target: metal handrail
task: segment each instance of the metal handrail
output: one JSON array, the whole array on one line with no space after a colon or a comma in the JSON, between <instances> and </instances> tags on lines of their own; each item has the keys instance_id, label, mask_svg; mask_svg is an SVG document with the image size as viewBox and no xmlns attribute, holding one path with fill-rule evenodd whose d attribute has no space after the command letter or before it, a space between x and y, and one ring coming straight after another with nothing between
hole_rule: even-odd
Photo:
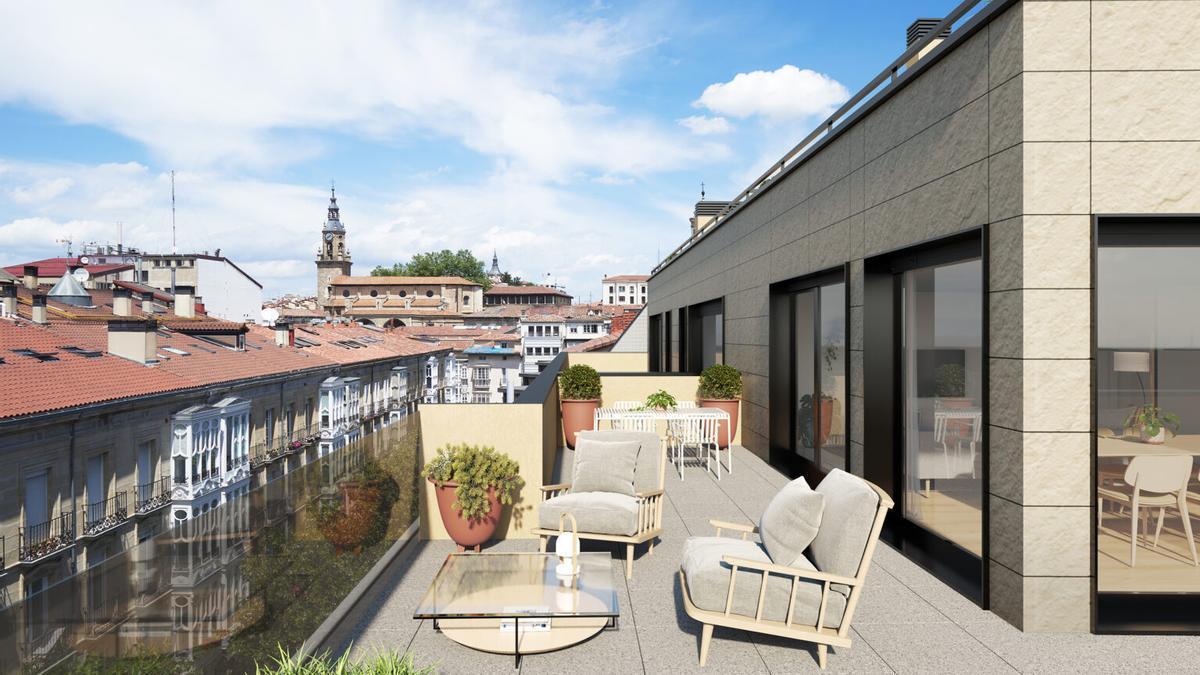
<instances>
[{"instance_id":1,"label":"metal handrail","mask_svg":"<svg viewBox=\"0 0 1200 675\"><path fill-rule=\"evenodd\" d=\"M106 499L86 505L81 511L83 524L80 532L81 536L88 536L97 534L117 526L128 519L127 492L121 491Z\"/></svg>"},{"instance_id":2,"label":"metal handrail","mask_svg":"<svg viewBox=\"0 0 1200 675\"><path fill-rule=\"evenodd\" d=\"M914 43L847 101L732 200L710 221L673 250L652 269L652 276L662 270L677 257L713 231L739 209L768 187L788 169L807 160L817 148L816 142L822 137L831 133L836 125L856 110L876 93L887 90L879 88L885 82L894 81L910 69L909 63L934 40L945 39L957 29L951 27L976 7L988 4L991 0L964 0L924 37Z\"/></svg>"},{"instance_id":3,"label":"metal handrail","mask_svg":"<svg viewBox=\"0 0 1200 675\"><path fill-rule=\"evenodd\" d=\"M136 486L134 512L138 514L144 514L161 507L170 502L170 486L169 477L163 476L158 479L145 483L141 483Z\"/></svg>"},{"instance_id":4,"label":"metal handrail","mask_svg":"<svg viewBox=\"0 0 1200 675\"><path fill-rule=\"evenodd\" d=\"M18 557L20 561L27 562L39 559L71 546L74 542L75 518L73 512L67 512L41 523L19 527L19 538Z\"/></svg>"}]
</instances>

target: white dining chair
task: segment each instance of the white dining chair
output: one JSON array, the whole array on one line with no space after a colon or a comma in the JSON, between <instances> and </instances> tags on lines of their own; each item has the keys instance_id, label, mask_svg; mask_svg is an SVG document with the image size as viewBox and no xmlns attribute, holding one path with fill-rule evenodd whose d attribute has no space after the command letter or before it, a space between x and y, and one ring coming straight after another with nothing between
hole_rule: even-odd
<instances>
[{"instance_id":1,"label":"white dining chair","mask_svg":"<svg viewBox=\"0 0 1200 675\"><path fill-rule=\"evenodd\" d=\"M693 400L681 400L677 402L677 408L682 409L694 409L698 407L697 402Z\"/></svg>"},{"instance_id":2,"label":"white dining chair","mask_svg":"<svg viewBox=\"0 0 1200 675\"><path fill-rule=\"evenodd\" d=\"M1132 458L1125 472L1124 481L1130 490L1126 491L1109 488L1098 488L1098 514L1102 519L1104 501L1108 500L1130 507L1130 538L1131 542L1130 565L1135 566L1138 541L1138 526L1142 507L1148 507L1147 518L1154 508L1158 507L1158 520L1152 546L1156 550L1163 526L1166 508L1175 508L1179 512L1193 561L1194 566L1200 566L1191 526L1191 520L1187 502L1187 487L1192 474L1193 458L1189 455L1139 455ZM1148 522L1142 528L1148 531Z\"/></svg>"},{"instance_id":3,"label":"white dining chair","mask_svg":"<svg viewBox=\"0 0 1200 675\"><path fill-rule=\"evenodd\" d=\"M642 407L644 403L640 401L616 401L609 407L619 410L630 410Z\"/></svg>"},{"instance_id":4,"label":"white dining chair","mask_svg":"<svg viewBox=\"0 0 1200 675\"><path fill-rule=\"evenodd\" d=\"M697 459L703 457L706 469L711 472L712 453L717 452L718 426L718 419L714 416L686 415L669 420L669 440L672 453L672 459L676 464L681 480L683 480L687 449L692 448ZM720 463L718 454L717 459L717 477L720 478Z\"/></svg>"}]
</instances>

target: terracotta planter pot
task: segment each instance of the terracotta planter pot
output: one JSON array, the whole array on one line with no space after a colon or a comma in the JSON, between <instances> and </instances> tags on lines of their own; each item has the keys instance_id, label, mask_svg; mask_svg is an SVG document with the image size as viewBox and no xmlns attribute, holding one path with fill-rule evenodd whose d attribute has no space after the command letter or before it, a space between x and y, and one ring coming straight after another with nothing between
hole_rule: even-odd
<instances>
[{"instance_id":1,"label":"terracotta planter pot","mask_svg":"<svg viewBox=\"0 0 1200 675\"><path fill-rule=\"evenodd\" d=\"M729 422L722 421L719 425L718 432L718 444L722 449L728 448L732 441L737 428L740 403L738 399L727 400L719 399L702 399L698 401L699 407L721 409L729 414Z\"/></svg>"},{"instance_id":2,"label":"terracotta planter pot","mask_svg":"<svg viewBox=\"0 0 1200 675\"><path fill-rule=\"evenodd\" d=\"M828 398L822 398L820 402L819 420L820 418L819 438L818 445L823 447L831 432L833 408L833 400Z\"/></svg>"},{"instance_id":3,"label":"terracotta planter pot","mask_svg":"<svg viewBox=\"0 0 1200 675\"><path fill-rule=\"evenodd\" d=\"M599 404L599 400L575 400L563 399L562 404L562 420L564 433L567 446L574 449L576 441L576 434L581 431L594 429L594 414Z\"/></svg>"},{"instance_id":4,"label":"terracotta planter pot","mask_svg":"<svg viewBox=\"0 0 1200 675\"><path fill-rule=\"evenodd\" d=\"M460 552L471 546L478 553L481 544L489 540L496 530L502 511L500 499L493 488L488 488L488 496L490 507L488 514L483 519L470 521L462 517L461 511L451 508L455 501L455 488L459 485L454 482L446 482L439 486L431 480L430 481L434 488L443 524L451 538L458 546Z\"/></svg>"}]
</instances>

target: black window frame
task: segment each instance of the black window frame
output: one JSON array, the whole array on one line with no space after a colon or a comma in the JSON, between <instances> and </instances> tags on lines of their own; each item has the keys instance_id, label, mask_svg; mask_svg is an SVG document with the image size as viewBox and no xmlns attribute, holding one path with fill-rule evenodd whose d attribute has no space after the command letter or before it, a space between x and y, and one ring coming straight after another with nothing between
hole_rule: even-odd
<instances>
[{"instance_id":1,"label":"black window frame","mask_svg":"<svg viewBox=\"0 0 1200 675\"><path fill-rule=\"evenodd\" d=\"M769 460L772 465L792 478L803 476L810 485L817 485L828 472L817 462L810 461L796 454L794 445L797 434L797 425L793 411L797 410L795 363L796 347L794 297L800 293L823 287L840 283L844 284L845 349L844 374L847 385L844 417L845 423L845 450L847 470L851 469L850 462L851 433L850 422L853 403L850 393L850 348L851 344L850 311L850 264L846 262L843 266L771 284L768 311L769 336L768 361L771 375L768 396L768 414ZM814 322L814 338L820 343L820 320ZM814 372L819 372L819 350L814 350Z\"/></svg>"},{"instance_id":2,"label":"black window frame","mask_svg":"<svg viewBox=\"0 0 1200 675\"><path fill-rule=\"evenodd\" d=\"M988 226L983 226L876 255L864 260L863 295L863 475L891 495L897 504L886 517L881 538L983 609L989 609L990 511L990 414L989 269ZM941 535L905 518L903 502L903 462L904 443L902 426L903 386L902 359L898 353L901 342L901 295L899 279L904 271L976 258L980 259L982 279L981 318L981 351L984 364L981 375L981 555L977 557Z\"/></svg>"}]
</instances>

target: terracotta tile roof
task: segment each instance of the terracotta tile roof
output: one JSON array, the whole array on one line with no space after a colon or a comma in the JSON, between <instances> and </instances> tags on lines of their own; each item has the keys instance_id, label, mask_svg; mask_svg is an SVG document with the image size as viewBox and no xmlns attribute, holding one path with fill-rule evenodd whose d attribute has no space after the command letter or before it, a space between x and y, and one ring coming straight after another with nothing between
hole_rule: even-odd
<instances>
[{"instance_id":1,"label":"terracotta tile roof","mask_svg":"<svg viewBox=\"0 0 1200 675\"><path fill-rule=\"evenodd\" d=\"M61 277L69 268L82 267L93 276L134 269L132 264L98 264L80 265L78 257L61 257L41 260L4 267L5 271L15 276L22 277L25 264L38 267L38 277Z\"/></svg>"},{"instance_id":2,"label":"terracotta tile roof","mask_svg":"<svg viewBox=\"0 0 1200 675\"><path fill-rule=\"evenodd\" d=\"M602 283L619 283L623 282L630 283L647 282L650 277L647 275L640 275L633 274L629 275L617 275L605 277L602 279Z\"/></svg>"},{"instance_id":3,"label":"terracotta tile roof","mask_svg":"<svg viewBox=\"0 0 1200 675\"><path fill-rule=\"evenodd\" d=\"M443 299L439 296L436 295L431 297L420 297L412 299L411 304L412 307L439 307L443 305Z\"/></svg>"},{"instance_id":4,"label":"terracotta tile roof","mask_svg":"<svg viewBox=\"0 0 1200 675\"><path fill-rule=\"evenodd\" d=\"M331 284L335 286L353 285L358 286L413 285L445 285L480 286L480 284L461 277L451 276L418 277L398 276L338 276L333 278Z\"/></svg>"},{"instance_id":5,"label":"terracotta tile roof","mask_svg":"<svg viewBox=\"0 0 1200 675\"><path fill-rule=\"evenodd\" d=\"M135 396L185 389L193 386L192 382L159 368L149 368L121 358L98 352L94 340L86 344L60 332L56 326L38 326L27 323L0 322L0 400L0 418L10 418ZM31 349L43 354L50 354L54 360L42 361L35 357L13 353L13 349ZM68 346L94 350L90 356L61 349Z\"/></svg>"},{"instance_id":6,"label":"terracotta tile roof","mask_svg":"<svg viewBox=\"0 0 1200 675\"><path fill-rule=\"evenodd\" d=\"M510 295L524 295L545 294L556 295L569 298L574 297L560 289L542 286L494 286L490 289L485 291L485 295L491 296Z\"/></svg>"}]
</instances>

